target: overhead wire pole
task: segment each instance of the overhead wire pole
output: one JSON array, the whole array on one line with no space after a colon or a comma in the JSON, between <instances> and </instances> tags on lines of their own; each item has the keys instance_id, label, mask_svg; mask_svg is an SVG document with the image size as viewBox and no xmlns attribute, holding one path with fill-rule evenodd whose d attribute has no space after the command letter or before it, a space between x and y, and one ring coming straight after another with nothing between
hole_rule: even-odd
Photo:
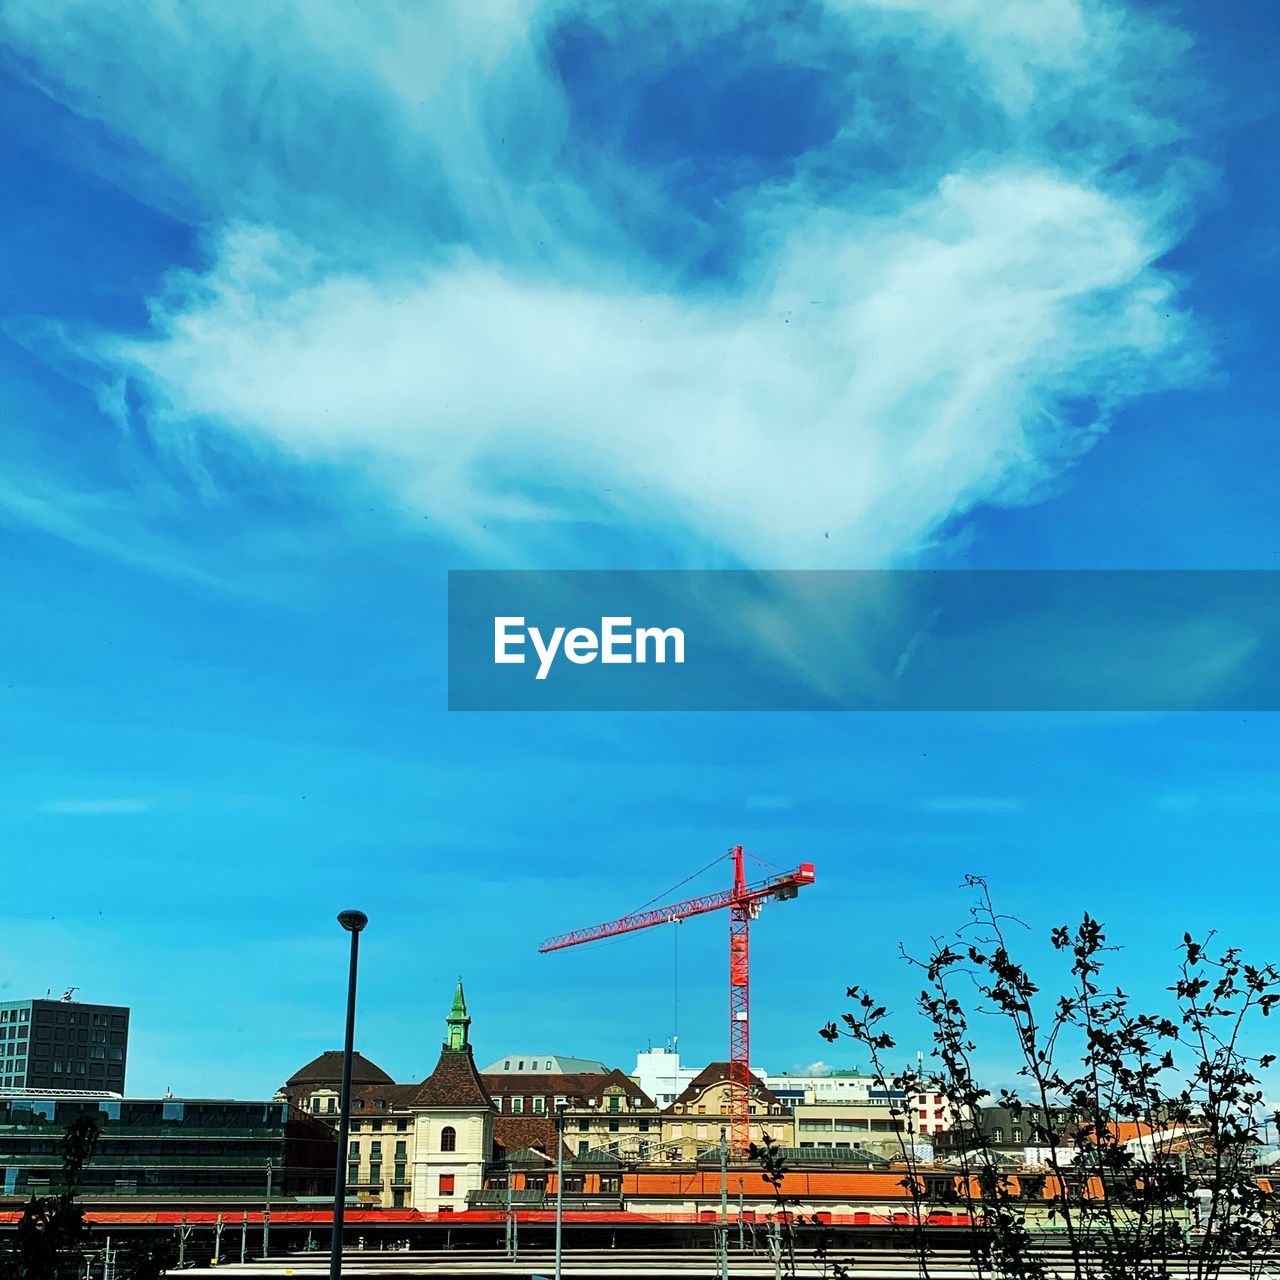
<instances>
[{"instance_id":1,"label":"overhead wire pole","mask_svg":"<svg viewBox=\"0 0 1280 1280\"><path fill-rule=\"evenodd\" d=\"M546 939L539 949L542 954L726 908L730 909L730 1027L729 1078L731 1106L730 1143L734 1159L746 1156L750 1137L750 1050L749 925L767 899L786 900L796 897L800 887L814 883L813 863L801 863L796 869L755 884L746 883L743 848L737 845L729 852L735 869L732 888L665 906L651 907L613 921Z\"/></svg>"}]
</instances>

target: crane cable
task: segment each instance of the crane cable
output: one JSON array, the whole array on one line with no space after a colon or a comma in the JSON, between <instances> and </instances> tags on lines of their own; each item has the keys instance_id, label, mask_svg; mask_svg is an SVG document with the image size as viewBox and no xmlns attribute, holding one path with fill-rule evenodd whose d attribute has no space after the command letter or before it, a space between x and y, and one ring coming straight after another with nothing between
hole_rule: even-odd
<instances>
[{"instance_id":1,"label":"crane cable","mask_svg":"<svg viewBox=\"0 0 1280 1280\"><path fill-rule=\"evenodd\" d=\"M647 909L656 903L669 897L685 885L710 870L720 862L724 861L730 856L726 853L717 857L700 870L693 873L675 885L646 902L629 914L636 914Z\"/></svg>"}]
</instances>

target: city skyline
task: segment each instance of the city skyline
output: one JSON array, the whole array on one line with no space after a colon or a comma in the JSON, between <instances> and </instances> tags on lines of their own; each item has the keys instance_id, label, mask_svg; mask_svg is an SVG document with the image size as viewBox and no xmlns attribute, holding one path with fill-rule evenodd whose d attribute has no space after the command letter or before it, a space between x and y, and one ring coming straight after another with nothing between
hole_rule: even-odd
<instances>
[{"instance_id":1,"label":"city skyline","mask_svg":"<svg viewBox=\"0 0 1280 1280\"><path fill-rule=\"evenodd\" d=\"M904 1054L929 1046L907 1014L916 982L897 956L966 921L965 873L985 874L1000 907L1026 920L1034 963L1052 966L1048 930L1090 911L1109 926L1118 976L1159 1003L1186 929L1268 960L1280 735L1273 715L462 715L445 711L445 572L452 567L1276 568L1280 540L1272 337L1279 294L1269 16L1248 5L827 3L796 15L776 5L739 33L731 6L506 6L489 26L458 11L445 27L345 5L219 6L177 13L13 0L0 17L0 103L22 125L0 141L14 194L0 209L7 244L0 355L6 765L0 778L1 1002L68 988L133 1009L129 1092L267 1096L301 1060L341 1042L346 906L367 910L356 1045L401 1080L435 1060L440 990L465 974L483 1059L520 1045L618 1063L678 1030L688 1061L723 1060L728 1042L723 921L679 925L678 1017L670 931L539 958L542 938L632 911L738 843L775 866L816 865L815 887L767 913L753 939L754 1057L775 1067L830 1060L818 1033L858 982L893 1009ZM980 1067L1004 1082L1012 1061L997 1045Z\"/></svg>"}]
</instances>

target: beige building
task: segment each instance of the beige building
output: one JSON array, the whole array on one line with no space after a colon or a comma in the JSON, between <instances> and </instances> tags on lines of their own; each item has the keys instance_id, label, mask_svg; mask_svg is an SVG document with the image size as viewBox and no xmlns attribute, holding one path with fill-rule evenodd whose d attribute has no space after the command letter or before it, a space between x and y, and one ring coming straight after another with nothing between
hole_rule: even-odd
<instances>
[{"instance_id":1,"label":"beige building","mask_svg":"<svg viewBox=\"0 0 1280 1280\"><path fill-rule=\"evenodd\" d=\"M408 1207L412 1159L413 1119L406 1106L421 1086L396 1084L386 1072L359 1053L353 1054L352 1097L347 1156L347 1187L356 1199L371 1206ZM295 1073L275 1096L338 1127L342 1052L326 1051Z\"/></svg>"},{"instance_id":2,"label":"beige building","mask_svg":"<svg viewBox=\"0 0 1280 1280\"><path fill-rule=\"evenodd\" d=\"M718 1148L722 1140L730 1137L732 1087L729 1082L729 1063L719 1062L705 1067L662 1114L662 1159L668 1162L695 1161L699 1155ZM750 1141L760 1143L766 1135L783 1147L794 1145L794 1124L788 1108L758 1078L752 1077L750 1111Z\"/></svg>"},{"instance_id":3,"label":"beige building","mask_svg":"<svg viewBox=\"0 0 1280 1280\"><path fill-rule=\"evenodd\" d=\"M648 1159L661 1140L661 1113L654 1103L632 1079L615 1068L577 1072L533 1073L487 1073L481 1077L499 1115L507 1119L541 1117L553 1123L560 1107L564 1108L564 1138L567 1154L578 1157L597 1151L631 1159Z\"/></svg>"},{"instance_id":4,"label":"beige building","mask_svg":"<svg viewBox=\"0 0 1280 1280\"><path fill-rule=\"evenodd\" d=\"M448 1212L465 1210L468 1193L483 1186L484 1169L495 1154L495 1107L476 1070L469 1042L470 1022L460 981L447 1023L447 1036L434 1072L419 1084L397 1084L380 1068L358 1053L354 1055L347 1163L347 1183L350 1193L364 1205ZM296 1072L276 1096L338 1126L342 1054L329 1050ZM515 1136L523 1143L528 1137L522 1132Z\"/></svg>"},{"instance_id":5,"label":"beige building","mask_svg":"<svg viewBox=\"0 0 1280 1280\"><path fill-rule=\"evenodd\" d=\"M437 1065L407 1104L412 1116L412 1184L411 1207L428 1212L452 1213L466 1210L468 1196L483 1189L486 1168L493 1156L494 1107L475 1066L469 1041L470 1018L466 1009L462 985L459 981L447 1023L447 1034Z\"/></svg>"},{"instance_id":6,"label":"beige building","mask_svg":"<svg viewBox=\"0 0 1280 1280\"><path fill-rule=\"evenodd\" d=\"M944 1094L931 1090L891 1100L881 1097L820 1098L797 1104L795 1111L797 1145L802 1148L827 1147L862 1151L889 1159L901 1156L904 1146L909 1150L928 1148L954 1121L953 1109Z\"/></svg>"},{"instance_id":7,"label":"beige building","mask_svg":"<svg viewBox=\"0 0 1280 1280\"><path fill-rule=\"evenodd\" d=\"M796 1106L794 1114L797 1147L857 1150L887 1158L900 1155L904 1141L909 1149L914 1140L908 1130L905 1101L871 1100L866 1098L802 1103Z\"/></svg>"}]
</instances>

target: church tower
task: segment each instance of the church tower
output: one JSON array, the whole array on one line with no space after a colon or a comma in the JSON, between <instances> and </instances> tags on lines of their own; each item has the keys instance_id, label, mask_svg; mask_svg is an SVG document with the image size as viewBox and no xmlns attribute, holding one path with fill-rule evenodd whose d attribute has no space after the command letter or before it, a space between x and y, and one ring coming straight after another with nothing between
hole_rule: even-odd
<instances>
[{"instance_id":1,"label":"church tower","mask_svg":"<svg viewBox=\"0 0 1280 1280\"><path fill-rule=\"evenodd\" d=\"M494 1106L475 1065L468 1035L471 1022L460 978L446 1024L446 1034L435 1069L420 1087L409 1105L414 1114L412 1207L427 1212L449 1213L466 1211L468 1192L482 1190L485 1170L492 1154Z\"/></svg>"},{"instance_id":2,"label":"church tower","mask_svg":"<svg viewBox=\"0 0 1280 1280\"><path fill-rule=\"evenodd\" d=\"M467 1012L462 982L459 977L451 1011L446 1021L447 1027L447 1036L445 1046L450 1052L458 1052L469 1049L469 1029L471 1020Z\"/></svg>"}]
</instances>

